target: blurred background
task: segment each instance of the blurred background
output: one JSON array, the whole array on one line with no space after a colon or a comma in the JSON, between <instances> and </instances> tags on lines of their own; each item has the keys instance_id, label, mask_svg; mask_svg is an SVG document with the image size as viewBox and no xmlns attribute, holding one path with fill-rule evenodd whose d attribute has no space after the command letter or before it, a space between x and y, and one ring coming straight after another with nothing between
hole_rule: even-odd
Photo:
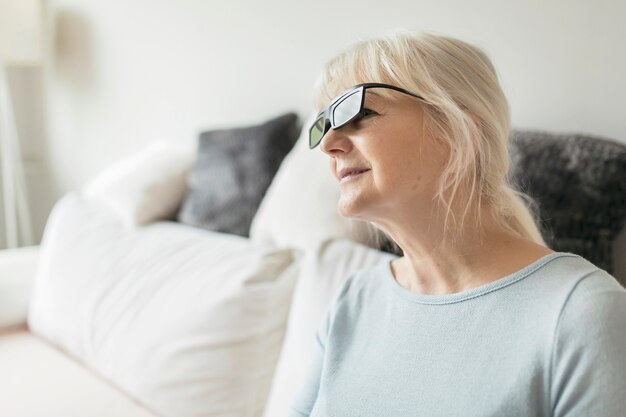
<instances>
[{"instance_id":1,"label":"blurred background","mask_svg":"<svg viewBox=\"0 0 626 417\"><path fill-rule=\"evenodd\" d=\"M195 147L200 130L258 123L285 111L294 110L304 118L312 111L311 90L321 66L329 58L353 42L397 29L424 30L455 36L482 47L493 60L510 103L513 127L594 134L626 142L626 55L623 48L626 37L626 2L615 0L561 0L463 1L447 0L327 1L304 2L281 0L252 1L160 0L46 0L0 0L0 55L6 82L0 85L0 105L3 109L3 192L0 196L4 220L9 206L17 207L17 221L30 224L30 231L18 239L17 245L38 244L51 208L60 195L78 188L113 161L159 139L178 143L183 148ZM10 223L0 222L0 248L11 246L6 237ZM19 190L24 196L29 210L20 210ZM25 180L22 185L15 175L21 171ZM13 120L15 135L6 132ZM16 144L9 144L8 137L16 137ZM19 33L12 39L11 27Z\"/></svg>"}]
</instances>

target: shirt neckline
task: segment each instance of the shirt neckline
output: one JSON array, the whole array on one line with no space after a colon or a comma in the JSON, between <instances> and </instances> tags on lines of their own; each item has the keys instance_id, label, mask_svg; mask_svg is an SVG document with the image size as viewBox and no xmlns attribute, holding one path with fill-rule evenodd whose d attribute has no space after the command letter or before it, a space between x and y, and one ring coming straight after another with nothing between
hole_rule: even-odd
<instances>
[{"instance_id":1,"label":"shirt neckline","mask_svg":"<svg viewBox=\"0 0 626 417\"><path fill-rule=\"evenodd\" d=\"M384 271L385 279L392 287L395 292L401 296L411 301L423 304L447 304L456 303L472 299L497 290L512 284L526 277L549 262L557 258L564 257L579 257L579 255L567 252L553 252L540 258L519 270L497 280L465 291L455 293L434 295L430 294L421 294L410 291L401 286L395 279L391 267L391 262L395 259L391 259L381 264Z\"/></svg>"}]
</instances>

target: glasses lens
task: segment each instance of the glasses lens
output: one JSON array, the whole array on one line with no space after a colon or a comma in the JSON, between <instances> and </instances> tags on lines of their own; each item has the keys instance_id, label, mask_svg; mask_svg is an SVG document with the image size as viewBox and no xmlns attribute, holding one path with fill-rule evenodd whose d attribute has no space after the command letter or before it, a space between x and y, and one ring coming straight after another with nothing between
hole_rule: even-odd
<instances>
[{"instance_id":1,"label":"glasses lens","mask_svg":"<svg viewBox=\"0 0 626 417\"><path fill-rule=\"evenodd\" d=\"M311 149L319 144L324 135L325 125L325 118L322 117L316 121L311 128L309 134L309 140Z\"/></svg>"},{"instance_id":2,"label":"glasses lens","mask_svg":"<svg viewBox=\"0 0 626 417\"><path fill-rule=\"evenodd\" d=\"M362 99L363 90L359 89L345 98L335 106L332 114L333 122L333 127L336 128L340 127L353 119L360 112Z\"/></svg>"}]
</instances>

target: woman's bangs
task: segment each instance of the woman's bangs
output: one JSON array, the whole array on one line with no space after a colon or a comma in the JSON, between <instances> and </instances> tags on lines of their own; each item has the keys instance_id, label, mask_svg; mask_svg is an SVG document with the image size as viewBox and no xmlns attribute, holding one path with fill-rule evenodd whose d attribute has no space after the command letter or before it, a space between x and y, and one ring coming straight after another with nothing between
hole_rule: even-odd
<instances>
[{"instance_id":1,"label":"woman's bangs","mask_svg":"<svg viewBox=\"0 0 626 417\"><path fill-rule=\"evenodd\" d=\"M383 73L376 64L376 57L371 57L364 51L355 50L348 53L344 53L327 63L324 68L319 78L314 91L314 103L317 109L321 110L343 91L355 85L369 82L386 83L390 83L389 76ZM381 94L387 95L386 91Z\"/></svg>"}]
</instances>

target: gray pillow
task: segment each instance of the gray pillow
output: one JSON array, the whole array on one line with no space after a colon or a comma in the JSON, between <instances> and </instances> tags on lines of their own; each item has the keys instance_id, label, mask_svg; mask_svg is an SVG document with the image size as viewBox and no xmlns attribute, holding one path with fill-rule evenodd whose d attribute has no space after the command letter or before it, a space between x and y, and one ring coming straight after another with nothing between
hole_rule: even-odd
<instances>
[{"instance_id":1,"label":"gray pillow","mask_svg":"<svg viewBox=\"0 0 626 417\"><path fill-rule=\"evenodd\" d=\"M177 215L177 220L181 223L214 231L233 234L248 237L251 223L265 193L285 156L292 148L299 135L298 116L294 113L288 113L257 126L209 131L200 133L197 159L190 171L187 180L188 190Z\"/></svg>"},{"instance_id":2,"label":"gray pillow","mask_svg":"<svg viewBox=\"0 0 626 417\"><path fill-rule=\"evenodd\" d=\"M558 134L540 131L512 130L510 138L510 151L512 162L509 176L516 184L518 188L534 198L538 205L543 238L552 250L578 254L609 273L614 274L613 246L617 236L626 224L626 145L609 139L581 134Z\"/></svg>"}]
</instances>

